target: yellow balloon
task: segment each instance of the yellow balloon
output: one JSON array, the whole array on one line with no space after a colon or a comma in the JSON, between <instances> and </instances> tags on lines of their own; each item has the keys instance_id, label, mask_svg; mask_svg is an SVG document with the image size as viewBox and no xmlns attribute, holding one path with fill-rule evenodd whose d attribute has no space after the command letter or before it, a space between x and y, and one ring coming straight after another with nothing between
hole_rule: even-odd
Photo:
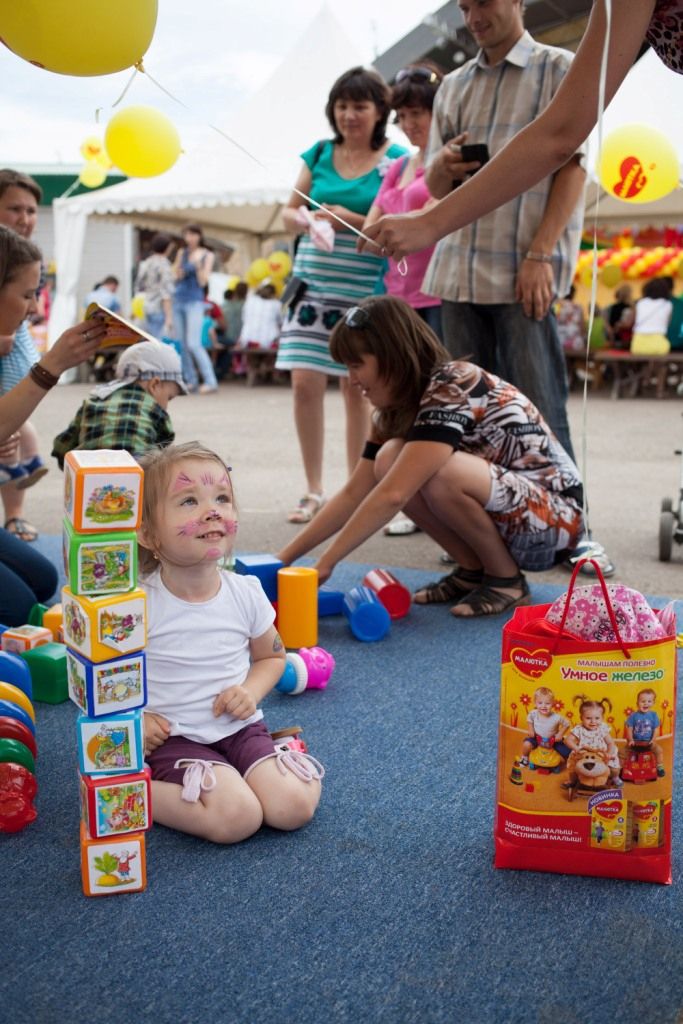
<instances>
[{"instance_id":1,"label":"yellow balloon","mask_svg":"<svg viewBox=\"0 0 683 1024\"><path fill-rule=\"evenodd\" d=\"M87 161L96 160L102 152L104 148L102 139L94 135L92 135L85 138L79 150L82 157Z\"/></svg>"},{"instance_id":2,"label":"yellow balloon","mask_svg":"<svg viewBox=\"0 0 683 1024\"><path fill-rule=\"evenodd\" d=\"M602 284L609 288L615 287L622 279L622 271L618 265L610 263L603 266L599 273L599 279Z\"/></svg>"},{"instance_id":3,"label":"yellow balloon","mask_svg":"<svg viewBox=\"0 0 683 1024\"><path fill-rule=\"evenodd\" d=\"M592 266L584 266L580 272L579 277L581 284L587 287L591 286L592 280Z\"/></svg>"},{"instance_id":4,"label":"yellow balloon","mask_svg":"<svg viewBox=\"0 0 683 1024\"><path fill-rule=\"evenodd\" d=\"M88 188L96 188L103 184L107 176L106 170L97 161L87 161L83 167L79 175L79 180L82 185Z\"/></svg>"},{"instance_id":5,"label":"yellow balloon","mask_svg":"<svg viewBox=\"0 0 683 1024\"><path fill-rule=\"evenodd\" d=\"M251 268L247 270L244 279L249 288L256 288L262 279L262 278L256 276L252 273Z\"/></svg>"},{"instance_id":6,"label":"yellow balloon","mask_svg":"<svg viewBox=\"0 0 683 1024\"><path fill-rule=\"evenodd\" d=\"M225 290L233 290L240 281L241 279L239 275L231 275L227 280L225 286Z\"/></svg>"},{"instance_id":7,"label":"yellow balloon","mask_svg":"<svg viewBox=\"0 0 683 1024\"><path fill-rule=\"evenodd\" d=\"M290 273L292 266L292 259L286 251L277 250L272 252L268 260L269 273L272 278L281 279L285 277Z\"/></svg>"},{"instance_id":8,"label":"yellow balloon","mask_svg":"<svg viewBox=\"0 0 683 1024\"><path fill-rule=\"evenodd\" d=\"M139 293L134 295L131 301L131 313L133 317L139 320L143 320L145 315L144 309L145 301L144 293Z\"/></svg>"},{"instance_id":9,"label":"yellow balloon","mask_svg":"<svg viewBox=\"0 0 683 1024\"><path fill-rule=\"evenodd\" d=\"M610 133L604 142L598 168L600 181L604 189L617 198L627 202L640 203L649 202L665 196L677 187L680 174L679 162L676 150L668 138L663 132L643 124L629 124L621 127Z\"/></svg>"},{"instance_id":10,"label":"yellow balloon","mask_svg":"<svg viewBox=\"0 0 683 1024\"><path fill-rule=\"evenodd\" d=\"M157 0L119 0L115 3L94 3L90 0L48 0L28 2L3 2L0 11L0 40L17 55L37 66L56 73L77 76L92 76L110 74L130 67L142 59L152 41L157 17Z\"/></svg>"},{"instance_id":11,"label":"yellow balloon","mask_svg":"<svg viewBox=\"0 0 683 1024\"><path fill-rule=\"evenodd\" d=\"M181 152L180 139L173 122L164 114L148 106L131 106L120 111L111 118L105 132L105 145L108 156L118 168L130 177L149 177L162 174L173 166Z\"/></svg>"},{"instance_id":12,"label":"yellow balloon","mask_svg":"<svg viewBox=\"0 0 683 1024\"><path fill-rule=\"evenodd\" d=\"M268 261L262 258L258 258L252 262L247 273L256 283L271 275L270 273Z\"/></svg>"}]
</instances>

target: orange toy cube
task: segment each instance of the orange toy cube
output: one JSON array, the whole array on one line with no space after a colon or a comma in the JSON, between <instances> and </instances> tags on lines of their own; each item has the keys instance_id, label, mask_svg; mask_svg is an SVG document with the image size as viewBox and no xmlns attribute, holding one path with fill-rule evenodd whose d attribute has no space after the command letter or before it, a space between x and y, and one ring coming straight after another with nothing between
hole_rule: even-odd
<instances>
[{"instance_id":1,"label":"orange toy cube","mask_svg":"<svg viewBox=\"0 0 683 1024\"><path fill-rule=\"evenodd\" d=\"M0 640L2 650L14 654L19 654L39 646L53 641L53 635L50 629L44 627L27 624L22 626L5 629Z\"/></svg>"},{"instance_id":2,"label":"orange toy cube","mask_svg":"<svg viewBox=\"0 0 683 1024\"><path fill-rule=\"evenodd\" d=\"M60 602L47 609L43 616L43 626L51 631L53 635L53 639L57 642L60 630L62 627L62 606Z\"/></svg>"},{"instance_id":3,"label":"orange toy cube","mask_svg":"<svg viewBox=\"0 0 683 1024\"><path fill-rule=\"evenodd\" d=\"M67 452L64 463L64 504L65 512L75 531L87 534L105 531L134 530L140 526L143 479L143 470L128 452L120 450L99 449Z\"/></svg>"},{"instance_id":4,"label":"orange toy cube","mask_svg":"<svg viewBox=\"0 0 683 1024\"><path fill-rule=\"evenodd\" d=\"M106 896L129 892L143 891L146 887L146 862L144 833L134 833L123 836L113 836L99 840L90 838L83 822L81 828L81 865L83 889L86 896Z\"/></svg>"},{"instance_id":5,"label":"orange toy cube","mask_svg":"<svg viewBox=\"0 0 683 1024\"><path fill-rule=\"evenodd\" d=\"M124 594L114 594L99 598L89 598L82 595L74 595L68 586L62 590L63 623L65 643L95 663L111 659L115 655L125 655L144 648L146 641L146 594L139 588Z\"/></svg>"}]
</instances>

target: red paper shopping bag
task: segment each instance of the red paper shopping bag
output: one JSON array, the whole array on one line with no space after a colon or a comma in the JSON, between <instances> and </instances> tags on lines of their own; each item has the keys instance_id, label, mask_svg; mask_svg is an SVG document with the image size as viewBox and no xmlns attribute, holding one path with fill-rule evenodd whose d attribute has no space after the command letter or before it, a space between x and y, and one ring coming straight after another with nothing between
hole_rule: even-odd
<instances>
[{"instance_id":1,"label":"red paper shopping bag","mask_svg":"<svg viewBox=\"0 0 683 1024\"><path fill-rule=\"evenodd\" d=\"M671 808L676 689L676 638L670 626L663 638L634 642L623 640L603 577L597 573L617 641L599 642L580 640L567 634L565 620L579 565L570 582L562 623L551 626L544 617L551 605L519 607L503 629L495 850L495 867L610 877L665 883L671 882Z\"/></svg>"}]
</instances>

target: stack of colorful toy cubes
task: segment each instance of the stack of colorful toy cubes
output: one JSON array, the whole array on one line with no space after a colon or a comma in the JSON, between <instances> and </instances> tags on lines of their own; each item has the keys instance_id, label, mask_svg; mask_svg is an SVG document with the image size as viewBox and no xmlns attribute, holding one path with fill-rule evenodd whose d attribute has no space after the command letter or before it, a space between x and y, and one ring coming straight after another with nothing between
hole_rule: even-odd
<instances>
[{"instance_id":1,"label":"stack of colorful toy cubes","mask_svg":"<svg viewBox=\"0 0 683 1024\"><path fill-rule=\"evenodd\" d=\"M81 862L84 893L91 896L144 890L146 883L145 832L151 825L150 777L144 762L142 710L146 702L145 647L146 639L146 601L144 591L137 587L137 559L136 530L140 523L143 474L135 460L125 451L70 451L65 458L64 560L69 584L62 593L64 639L66 643L69 695L82 711L77 722L81 797Z\"/></svg>"}]
</instances>

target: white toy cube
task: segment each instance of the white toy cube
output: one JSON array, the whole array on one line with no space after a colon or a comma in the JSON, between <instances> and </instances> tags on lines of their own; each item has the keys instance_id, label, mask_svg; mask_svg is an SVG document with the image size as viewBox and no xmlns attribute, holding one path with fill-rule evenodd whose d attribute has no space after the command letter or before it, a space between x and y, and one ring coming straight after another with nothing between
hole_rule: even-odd
<instances>
[{"instance_id":1,"label":"white toy cube","mask_svg":"<svg viewBox=\"0 0 683 1024\"><path fill-rule=\"evenodd\" d=\"M74 595L69 587L65 587L62 592L63 623L65 643L82 654L91 661L98 662L110 659L114 655L127 654L143 648L146 642L146 596L143 590L137 589L121 595L114 594L99 598L91 598L81 595Z\"/></svg>"},{"instance_id":2,"label":"white toy cube","mask_svg":"<svg viewBox=\"0 0 683 1024\"><path fill-rule=\"evenodd\" d=\"M80 775L81 815L90 838L103 838L109 836L145 831L152 826L151 801L151 778L149 768L144 768L141 772L112 776L99 776Z\"/></svg>"},{"instance_id":3,"label":"white toy cube","mask_svg":"<svg viewBox=\"0 0 683 1024\"><path fill-rule=\"evenodd\" d=\"M51 643L53 639L52 631L45 627L26 624L21 626L5 629L0 638L0 644L3 651L18 655L44 644Z\"/></svg>"},{"instance_id":4,"label":"white toy cube","mask_svg":"<svg viewBox=\"0 0 683 1024\"><path fill-rule=\"evenodd\" d=\"M146 886L145 834L140 833L109 837L105 839L93 839L88 836L85 824L81 823L81 864L83 891L88 896L106 896L129 892L143 891Z\"/></svg>"},{"instance_id":5,"label":"white toy cube","mask_svg":"<svg viewBox=\"0 0 683 1024\"><path fill-rule=\"evenodd\" d=\"M64 462L64 511L77 533L91 533L121 530L135 530L140 526L143 479L143 471L132 456L124 450L99 449L70 451L66 454Z\"/></svg>"},{"instance_id":6,"label":"white toy cube","mask_svg":"<svg viewBox=\"0 0 683 1024\"><path fill-rule=\"evenodd\" d=\"M144 652L96 663L92 662L75 651L67 649L67 673L69 698L91 719L144 707L147 700L145 657Z\"/></svg>"},{"instance_id":7,"label":"white toy cube","mask_svg":"<svg viewBox=\"0 0 683 1024\"><path fill-rule=\"evenodd\" d=\"M83 774L122 774L126 772L140 772L144 765L144 743L141 710L134 710L98 718L91 718L85 715L80 715L77 721L77 731L79 766Z\"/></svg>"}]
</instances>

